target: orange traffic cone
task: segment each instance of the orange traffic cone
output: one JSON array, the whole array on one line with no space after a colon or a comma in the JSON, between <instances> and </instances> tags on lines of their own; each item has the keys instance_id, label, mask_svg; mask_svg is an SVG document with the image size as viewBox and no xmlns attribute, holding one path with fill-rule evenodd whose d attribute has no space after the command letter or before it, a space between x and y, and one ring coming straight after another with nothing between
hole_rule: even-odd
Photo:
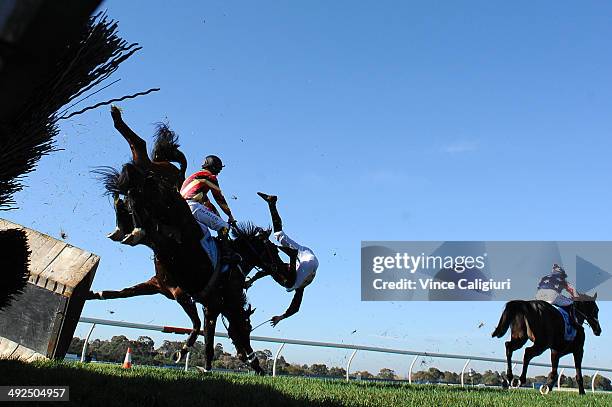
<instances>
[{"instance_id":1,"label":"orange traffic cone","mask_svg":"<svg viewBox=\"0 0 612 407\"><path fill-rule=\"evenodd\" d=\"M126 354L122 367L128 369L132 367L132 361L131 352L131 348L129 347L128 346Z\"/></svg>"}]
</instances>

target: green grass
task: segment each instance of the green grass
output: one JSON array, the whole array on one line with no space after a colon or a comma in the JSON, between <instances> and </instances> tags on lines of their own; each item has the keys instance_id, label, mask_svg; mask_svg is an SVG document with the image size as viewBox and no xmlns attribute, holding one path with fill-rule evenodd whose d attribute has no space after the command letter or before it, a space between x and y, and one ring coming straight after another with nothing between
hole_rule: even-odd
<instances>
[{"instance_id":1,"label":"green grass","mask_svg":"<svg viewBox=\"0 0 612 407\"><path fill-rule=\"evenodd\" d=\"M203 375L196 371L187 372L148 367L137 367L127 370L115 365L74 363L47 361L28 364L10 360L0 360L0 385L70 385L70 403L57 403L57 405L102 406L213 406L382 406L386 407L395 406L498 406L502 407L525 406L612 406L612 396L603 394L579 396L575 393L563 392L553 392L547 396L542 396L535 390L464 389L457 387L358 382L326 381L316 379L285 377L274 378L235 374L214 373ZM45 402L40 405L48 406L54 403Z\"/></svg>"}]
</instances>

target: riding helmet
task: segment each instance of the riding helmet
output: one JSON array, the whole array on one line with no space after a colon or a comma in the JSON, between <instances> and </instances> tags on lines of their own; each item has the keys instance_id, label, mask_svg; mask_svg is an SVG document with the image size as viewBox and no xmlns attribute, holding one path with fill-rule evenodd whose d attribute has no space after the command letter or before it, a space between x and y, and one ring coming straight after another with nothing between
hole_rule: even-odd
<instances>
[{"instance_id":1,"label":"riding helmet","mask_svg":"<svg viewBox=\"0 0 612 407\"><path fill-rule=\"evenodd\" d=\"M218 174L224 166L221 160L218 156L213 155L209 155L207 156L206 156L203 162L202 167L203 169L207 169L214 173L214 174Z\"/></svg>"},{"instance_id":2,"label":"riding helmet","mask_svg":"<svg viewBox=\"0 0 612 407\"><path fill-rule=\"evenodd\" d=\"M560 274L564 277L568 276L567 275L565 271L561 266L557 264L553 264L552 271Z\"/></svg>"}]
</instances>

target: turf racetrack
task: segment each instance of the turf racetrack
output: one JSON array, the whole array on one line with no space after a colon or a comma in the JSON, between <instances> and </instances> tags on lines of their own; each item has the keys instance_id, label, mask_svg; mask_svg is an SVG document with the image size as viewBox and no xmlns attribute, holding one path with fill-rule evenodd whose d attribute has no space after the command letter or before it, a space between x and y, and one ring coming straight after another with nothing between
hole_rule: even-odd
<instances>
[{"instance_id":1,"label":"turf racetrack","mask_svg":"<svg viewBox=\"0 0 612 407\"><path fill-rule=\"evenodd\" d=\"M93 406L207 406L255 406L259 407L276 406L419 406L494 406L507 407L518 406L612 406L612 395L602 394L580 396L572 392L555 392L544 397L534 390L463 389L455 386L354 382L287 377L259 377L241 374L210 373L205 375L195 371L185 372L177 370L147 367L137 367L127 370L116 365L94 364L83 364L72 362L37 362L30 364L9 360L0 360L0 385L70 385L70 402L40 402L42 406L58 405Z\"/></svg>"}]
</instances>

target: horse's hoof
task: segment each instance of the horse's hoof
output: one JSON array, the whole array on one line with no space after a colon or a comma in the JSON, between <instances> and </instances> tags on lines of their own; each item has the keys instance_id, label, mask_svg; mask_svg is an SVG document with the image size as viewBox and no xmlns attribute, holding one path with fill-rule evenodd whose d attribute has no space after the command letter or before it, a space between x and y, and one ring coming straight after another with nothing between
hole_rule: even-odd
<instances>
[{"instance_id":1,"label":"horse's hoof","mask_svg":"<svg viewBox=\"0 0 612 407\"><path fill-rule=\"evenodd\" d=\"M136 228L120 242L123 244L126 244L132 246L139 244L142 239L143 239L145 235L145 231L141 228Z\"/></svg>"},{"instance_id":2,"label":"horse's hoof","mask_svg":"<svg viewBox=\"0 0 612 407\"><path fill-rule=\"evenodd\" d=\"M200 366L196 366L196 369L200 372L206 374L206 373L210 373L212 371L210 370Z\"/></svg>"},{"instance_id":3,"label":"horse's hoof","mask_svg":"<svg viewBox=\"0 0 612 407\"><path fill-rule=\"evenodd\" d=\"M184 356L189 352L184 349L182 349L180 350L175 352L174 357L175 364L177 364L181 362Z\"/></svg>"},{"instance_id":4,"label":"horse's hoof","mask_svg":"<svg viewBox=\"0 0 612 407\"><path fill-rule=\"evenodd\" d=\"M539 390L541 395L547 395L550 391L550 387L546 384L544 384L540 386Z\"/></svg>"},{"instance_id":5,"label":"horse's hoof","mask_svg":"<svg viewBox=\"0 0 612 407\"><path fill-rule=\"evenodd\" d=\"M114 241L118 241L117 242L121 241L126 237L124 232L122 231L118 228L115 229L115 230L107 235L108 238Z\"/></svg>"},{"instance_id":6,"label":"horse's hoof","mask_svg":"<svg viewBox=\"0 0 612 407\"><path fill-rule=\"evenodd\" d=\"M519 388L522 384L521 380L518 378L513 378L510 382L510 387L513 388Z\"/></svg>"}]
</instances>

